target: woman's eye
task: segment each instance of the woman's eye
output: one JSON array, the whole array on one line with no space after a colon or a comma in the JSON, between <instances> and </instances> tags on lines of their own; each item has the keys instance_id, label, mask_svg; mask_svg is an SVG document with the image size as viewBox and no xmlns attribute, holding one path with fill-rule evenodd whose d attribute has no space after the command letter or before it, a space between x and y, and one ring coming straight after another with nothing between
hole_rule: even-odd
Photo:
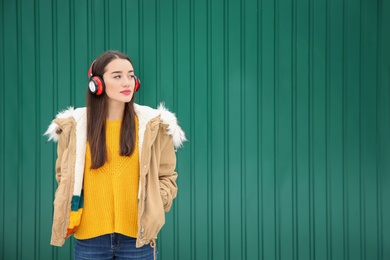
<instances>
[{"instance_id":1,"label":"woman's eye","mask_svg":"<svg viewBox=\"0 0 390 260\"><path fill-rule=\"evenodd\" d=\"M113 77L115 78L120 78L120 76L118 75L116 76Z\"/></svg>"}]
</instances>

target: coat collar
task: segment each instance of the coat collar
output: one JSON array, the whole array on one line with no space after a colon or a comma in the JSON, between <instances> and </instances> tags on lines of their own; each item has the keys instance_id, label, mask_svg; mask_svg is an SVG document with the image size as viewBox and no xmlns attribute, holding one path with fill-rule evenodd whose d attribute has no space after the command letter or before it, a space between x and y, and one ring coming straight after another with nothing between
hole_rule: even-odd
<instances>
[{"instance_id":1,"label":"coat collar","mask_svg":"<svg viewBox=\"0 0 390 260\"><path fill-rule=\"evenodd\" d=\"M184 132L178 124L175 114L171 112L161 103L156 110L152 108L147 106L142 106L134 103L134 109L137 116L139 120L139 141L141 145L142 143L147 124L154 119L159 117L162 123L167 125L166 131L168 135L172 136L173 143L176 149L181 148L184 142L187 140ZM69 108L58 113L55 120L50 124L47 130L44 135L48 136L48 140L58 141L59 135L58 131L60 127L59 123L62 119L69 118L73 118L77 124L78 136L82 135L86 135L86 109L85 107L74 109L73 107L69 107Z\"/></svg>"}]
</instances>

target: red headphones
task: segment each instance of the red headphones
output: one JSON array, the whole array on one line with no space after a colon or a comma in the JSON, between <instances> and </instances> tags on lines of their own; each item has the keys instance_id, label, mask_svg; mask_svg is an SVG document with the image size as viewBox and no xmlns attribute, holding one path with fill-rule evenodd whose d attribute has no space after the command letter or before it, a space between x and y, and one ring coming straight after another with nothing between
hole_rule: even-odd
<instances>
[{"instance_id":1,"label":"red headphones","mask_svg":"<svg viewBox=\"0 0 390 260\"><path fill-rule=\"evenodd\" d=\"M90 92L95 95L100 95L104 92L105 88L105 86L104 82L102 78L98 76L94 76L92 70L93 70L93 66L96 60L94 60L91 65L88 71L89 82L88 85ZM141 84L139 79L135 76L134 77L135 83L134 92L137 92L139 89Z\"/></svg>"}]
</instances>

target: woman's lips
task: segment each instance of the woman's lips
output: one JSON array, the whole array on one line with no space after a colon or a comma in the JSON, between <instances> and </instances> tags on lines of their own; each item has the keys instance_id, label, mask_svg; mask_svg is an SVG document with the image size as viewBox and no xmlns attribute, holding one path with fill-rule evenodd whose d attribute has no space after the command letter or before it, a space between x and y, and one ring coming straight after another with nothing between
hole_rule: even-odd
<instances>
[{"instance_id":1,"label":"woman's lips","mask_svg":"<svg viewBox=\"0 0 390 260\"><path fill-rule=\"evenodd\" d=\"M130 95L131 93L131 91L129 90L125 90L120 92L125 95Z\"/></svg>"}]
</instances>

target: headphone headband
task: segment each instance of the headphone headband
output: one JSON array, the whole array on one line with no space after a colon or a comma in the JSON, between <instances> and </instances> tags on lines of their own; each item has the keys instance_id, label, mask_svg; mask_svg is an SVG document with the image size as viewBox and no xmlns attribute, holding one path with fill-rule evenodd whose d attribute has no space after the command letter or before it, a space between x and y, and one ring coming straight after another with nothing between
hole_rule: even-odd
<instances>
[{"instance_id":1,"label":"headphone headband","mask_svg":"<svg viewBox=\"0 0 390 260\"><path fill-rule=\"evenodd\" d=\"M93 66L96 60L94 60L91 64L88 71L88 78L91 78L93 75L93 71L92 73L93 67Z\"/></svg>"}]
</instances>

